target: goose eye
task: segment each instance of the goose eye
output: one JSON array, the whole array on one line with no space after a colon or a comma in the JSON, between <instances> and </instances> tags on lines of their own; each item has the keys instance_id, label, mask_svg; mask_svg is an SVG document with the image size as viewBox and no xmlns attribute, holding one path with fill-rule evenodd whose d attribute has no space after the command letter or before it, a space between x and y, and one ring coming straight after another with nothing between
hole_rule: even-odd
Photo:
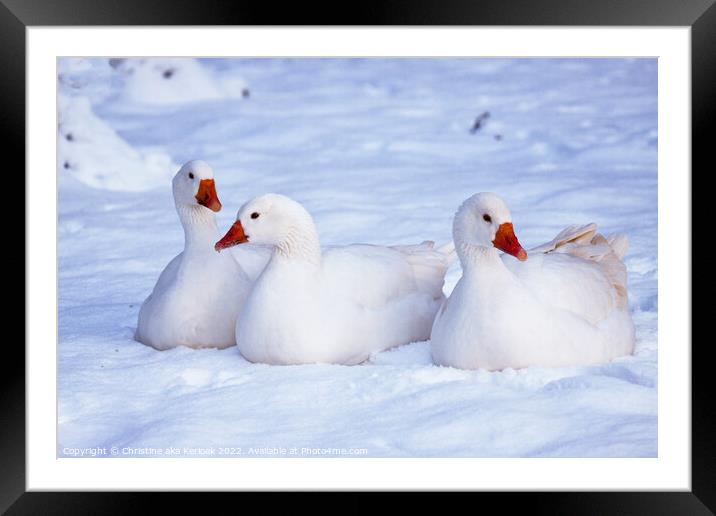
<instances>
[{"instance_id":1,"label":"goose eye","mask_svg":"<svg viewBox=\"0 0 716 516\"><path fill-rule=\"evenodd\" d=\"M259 213L258 212L254 212L251 214L251 218L253 219L257 219L259 217Z\"/></svg>"},{"instance_id":2,"label":"goose eye","mask_svg":"<svg viewBox=\"0 0 716 516\"><path fill-rule=\"evenodd\" d=\"M489 223L493 220L491 218L488 214L484 214L483 216L483 220Z\"/></svg>"},{"instance_id":3,"label":"goose eye","mask_svg":"<svg viewBox=\"0 0 716 516\"><path fill-rule=\"evenodd\" d=\"M194 179L194 174L190 172L188 175L188 176L190 179Z\"/></svg>"}]
</instances>

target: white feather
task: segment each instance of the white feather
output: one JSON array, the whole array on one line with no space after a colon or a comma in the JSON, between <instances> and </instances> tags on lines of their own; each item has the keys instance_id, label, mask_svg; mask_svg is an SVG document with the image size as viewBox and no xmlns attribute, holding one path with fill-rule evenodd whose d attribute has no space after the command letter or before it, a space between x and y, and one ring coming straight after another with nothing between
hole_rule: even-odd
<instances>
[{"instance_id":1,"label":"white feather","mask_svg":"<svg viewBox=\"0 0 716 516\"><path fill-rule=\"evenodd\" d=\"M411 246L384 246L357 244L321 250L312 218L299 204L283 196L268 194L247 203L237 217L251 242L274 245L273 255L257 281L237 322L236 334L239 351L250 361L277 364L325 363L358 364L375 352L399 345L428 338L434 315L443 300L442 287L450 256L439 250L434 250L432 242ZM253 219L250 214L260 215Z\"/></svg>"},{"instance_id":2,"label":"white feather","mask_svg":"<svg viewBox=\"0 0 716 516\"><path fill-rule=\"evenodd\" d=\"M431 335L433 359L436 363L469 369L482 368L491 370L532 366L561 366L599 363L632 353L634 344L634 327L628 310L626 284L626 269L621 259L626 248L626 237L614 237L609 240L596 233L596 225L571 226L559 233L555 239L529 251L527 261L520 261L506 254L500 256L493 245L497 228L504 223L511 222L511 216L504 202L493 194L477 194L466 201L456 215L453 233L463 269L463 276L435 320ZM491 222L484 220L483 215L488 215Z\"/></svg>"},{"instance_id":3,"label":"white feather","mask_svg":"<svg viewBox=\"0 0 716 516\"><path fill-rule=\"evenodd\" d=\"M214 242L219 238L214 213L196 202L199 181L203 179L213 179L213 172L207 164L201 161L190 161L181 168L173 181L173 191L177 211L185 233L185 250L171 260L161 274L152 292L143 303L140 310L135 338L144 344L163 350L182 345L195 348L208 347L224 348L235 344L235 324L250 287L250 280L239 264L228 254L219 254L214 251ZM190 179L189 172L195 177Z\"/></svg>"}]
</instances>

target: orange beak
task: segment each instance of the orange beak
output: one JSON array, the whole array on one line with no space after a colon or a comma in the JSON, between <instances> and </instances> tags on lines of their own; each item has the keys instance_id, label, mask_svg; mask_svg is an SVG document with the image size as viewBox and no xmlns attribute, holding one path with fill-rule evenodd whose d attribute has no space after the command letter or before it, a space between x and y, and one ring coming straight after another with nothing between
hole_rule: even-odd
<instances>
[{"instance_id":1,"label":"orange beak","mask_svg":"<svg viewBox=\"0 0 716 516\"><path fill-rule=\"evenodd\" d=\"M523 261L527 260L527 254L520 244L516 236L515 236L512 223L504 223L500 225L493 241L493 245L506 253L516 257L518 260Z\"/></svg>"},{"instance_id":2,"label":"orange beak","mask_svg":"<svg viewBox=\"0 0 716 516\"><path fill-rule=\"evenodd\" d=\"M222 250L239 244L248 242L249 240L245 233L240 221L237 220L224 236L224 237L215 244L215 250L218 252Z\"/></svg>"},{"instance_id":3,"label":"orange beak","mask_svg":"<svg viewBox=\"0 0 716 516\"><path fill-rule=\"evenodd\" d=\"M195 197L198 203L215 212L220 211L222 206L219 200L216 192L214 180L212 179L202 179L200 182L199 189Z\"/></svg>"}]
</instances>

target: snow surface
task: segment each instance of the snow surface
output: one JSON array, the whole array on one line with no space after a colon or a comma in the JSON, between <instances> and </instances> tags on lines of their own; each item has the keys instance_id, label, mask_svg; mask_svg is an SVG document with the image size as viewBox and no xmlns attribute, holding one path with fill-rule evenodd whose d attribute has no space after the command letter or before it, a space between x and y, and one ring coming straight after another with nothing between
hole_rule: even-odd
<instances>
[{"instance_id":1,"label":"snow surface","mask_svg":"<svg viewBox=\"0 0 716 516\"><path fill-rule=\"evenodd\" d=\"M251 84L250 98L193 91L194 99L168 105L129 100L127 79L104 59L60 63L60 94L91 99L93 113L141 156L148 149L168 155L175 165L197 157L213 165L223 210L218 214L219 228L228 228L242 202L264 192L284 193L301 202L314 216L324 245L352 243L407 244L433 238L439 245L450 239L453 213L465 198L478 191L495 191L511 205L517 235L526 248L548 241L567 224L597 222L603 232L628 232L631 244L627 256L630 303L637 329L636 354L601 366L548 369L465 371L431 365L429 342L415 343L378 354L361 366L314 365L281 367L247 363L235 349L156 351L132 340L139 308L167 262L183 248L183 234L174 209L169 181L158 187L154 175L120 167L102 183L59 167L59 369L58 456L73 456L90 447L117 447L121 456L159 453L149 448L179 447L180 454L275 455L296 447L300 456L350 455L408 457L653 457L657 455L657 62L653 59L257 59L249 60L201 60L201 75L224 84ZM112 133L95 132L95 152L115 150ZM459 265L451 267L444 291L449 293L460 276ZM153 78L145 81L155 96L163 93ZM489 111L477 131L469 132L478 116ZM80 152L90 168L97 161Z\"/></svg>"}]
</instances>

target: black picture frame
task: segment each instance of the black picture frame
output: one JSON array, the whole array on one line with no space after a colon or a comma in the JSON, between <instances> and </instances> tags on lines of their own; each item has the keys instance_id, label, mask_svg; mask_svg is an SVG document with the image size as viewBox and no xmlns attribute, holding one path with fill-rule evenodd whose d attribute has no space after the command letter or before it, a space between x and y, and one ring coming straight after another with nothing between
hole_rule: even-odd
<instances>
[{"instance_id":1,"label":"black picture frame","mask_svg":"<svg viewBox=\"0 0 716 516\"><path fill-rule=\"evenodd\" d=\"M5 154L13 157L13 168L25 170L25 29L30 26L97 25L420 25L691 26L692 118L692 171L669 171L688 174L700 169L702 174L716 169L710 136L716 120L716 0L509 0L481 2L470 0L356 2L327 4L238 2L177 0L0 0L0 98L2 102L0 136ZM692 491L684 492L477 493L477 496L510 506L510 512L524 510L531 514L673 514L686 515L713 514L716 509L716 410L712 401L711 368L707 359L709 340L692 347ZM146 506L139 493L25 493L25 352L14 342L5 342L0 393L0 414L5 423L0 427L0 510L12 514L86 514L125 513ZM189 501L184 494L163 495L162 505L171 498L190 511L194 503L206 514L218 500ZM353 512L369 510L364 504L340 502ZM26 271L24 252L11 267ZM309 507L313 510L320 504L311 500ZM422 505L422 495L411 498ZM692 210L692 221L700 218Z\"/></svg>"}]
</instances>

